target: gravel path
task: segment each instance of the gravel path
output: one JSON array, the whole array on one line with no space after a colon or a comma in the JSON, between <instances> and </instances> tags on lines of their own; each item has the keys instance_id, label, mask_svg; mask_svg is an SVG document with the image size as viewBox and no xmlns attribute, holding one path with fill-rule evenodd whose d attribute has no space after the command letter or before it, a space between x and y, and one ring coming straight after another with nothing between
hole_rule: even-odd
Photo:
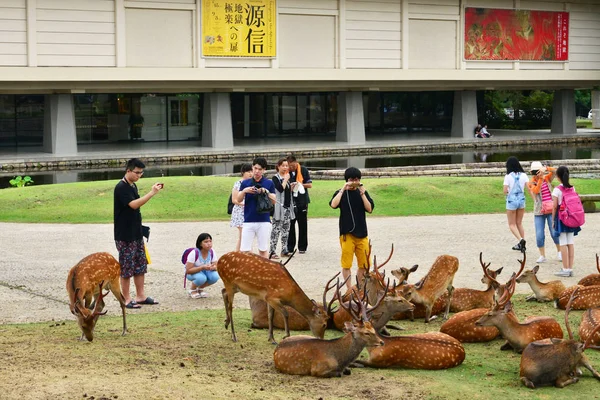
<instances>
[{"instance_id":1,"label":"gravel path","mask_svg":"<svg viewBox=\"0 0 600 400\"><path fill-rule=\"evenodd\" d=\"M16 323L71 319L65 285L68 270L85 256L94 252L107 251L117 256L112 236L112 225L30 224L0 223L0 241L3 245L0 270L0 323ZM413 282L424 275L438 255L449 254L459 257L460 267L455 279L455 287L469 287L482 289L478 252L483 252L484 260L492 263L493 269L504 265L503 280L518 268L519 253L510 249L516 242L509 232L504 214L431 217L368 217L368 225L374 253L381 260L386 260L392 243L396 250L386 270L419 264L419 269L409 281ZM237 232L227 221L188 223L152 223L151 239L148 245L152 260L146 279L146 292L161 303L155 306L145 306L140 310L127 310L131 313L166 311L175 311L223 307L219 283L208 289L210 297L205 299L190 299L183 288L183 266L180 261L183 250L194 245L197 235L204 231L212 234L217 255L233 250ZM309 247L306 254L295 256L288 265L290 272L310 297L320 300L325 282L339 270L339 248L337 219L311 219L309 223ZM582 276L596 272L595 254L600 251L597 240L599 236L600 213L586 215L587 222L575 243L576 257L574 278L562 278L567 285L575 284ZM556 252L551 241L546 246L549 261L541 265L539 276L542 281L554 279L552 273L562 265L556 260ZM528 267L535 265L538 254L535 244L532 213L527 213L524 222L529 251ZM109 314L118 314L118 303L110 295L107 302ZM236 307L248 307L247 297L239 294L236 298ZM517 293L529 292L528 286L518 285Z\"/></svg>"}]
</instances>

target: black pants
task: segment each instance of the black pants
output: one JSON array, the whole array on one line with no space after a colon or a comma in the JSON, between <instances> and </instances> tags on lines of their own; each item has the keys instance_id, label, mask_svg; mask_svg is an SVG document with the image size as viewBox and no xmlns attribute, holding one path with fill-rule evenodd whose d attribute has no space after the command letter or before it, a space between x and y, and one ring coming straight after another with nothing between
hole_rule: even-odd
<instances>
[{"instance_id":1,"label":"black pants","mask_svg":"<svg viewBox=\"0 0 600 400\"><path fill-rule=\"evenodd\" d=\"M296 218L291 221L287 247L288 251L292 252L296 247L296 222L298 226L298 243L297 243L299 251L306 251L308 246L307 229L307 208L303 210L299 210L296 214Z\"/></svg>"}]
</instances>

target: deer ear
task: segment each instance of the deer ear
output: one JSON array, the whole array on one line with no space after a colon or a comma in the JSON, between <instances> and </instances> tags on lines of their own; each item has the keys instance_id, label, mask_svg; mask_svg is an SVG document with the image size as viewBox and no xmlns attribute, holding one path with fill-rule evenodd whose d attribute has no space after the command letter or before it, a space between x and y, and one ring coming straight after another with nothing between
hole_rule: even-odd
<instances>
[{"instance_id":1,"label":"deer ear","mask_svg":"<svg viewBox=\"0 0 600 400\"><path fill-rule=\"evenodd\" d=\"M533 273L536 274L537 274L537 273L539 269L539 265L536 265L532 270Z\"/></svg>"},{"instance_id":2,"label":"deer ear","mask_svg":"<svg viewBox=\"0 0 600 400\"><path fill-rule=\"evenodd\" d=\"M418 269L418 265L415 265L408 271L413 272L414 272Z\"/></svg>"},{"instance_id":3,"label":"deer ear","mask_svg":"<svg viewBox=\"0 0 600 400\"><path fill-rule=\"evenodd\" d=\"M510 312L512 309L513 308L512 305L511 301L508 301L504 306L503 311L506 313Z\"/></svg>"},{"instance_id":4,"label":"deer ear","mask_svg":"<svg viewBox=\"0 0 600 400\"><path fill-rule=\"evenodd\" d=\"M563 340L564 339L554 338L550 338L550 339L553 345L554 344L558 344L562 342Z\"/></svg>"},{"instance_id":5,"label":"deer ear","mask_svg":"<svg viewBox=\"0 0 600 400\"><path fill-rule=\"evenodd\" d=\"M344 331L347 332L353 332L357 329L356 328L352 322L346 321L344 324Z\"/></svg>"},{"instance_id":6,"label":"deer ear","mask_svg":"<svg viewBox=\"0 0 600 400\"><path fill-rule=\"evenodd\" d=\"M498 275L502 272L503 268L502 266L501 269L500 267L497 271L496 269L496 275Z\"/></svg>"}]
</instances>

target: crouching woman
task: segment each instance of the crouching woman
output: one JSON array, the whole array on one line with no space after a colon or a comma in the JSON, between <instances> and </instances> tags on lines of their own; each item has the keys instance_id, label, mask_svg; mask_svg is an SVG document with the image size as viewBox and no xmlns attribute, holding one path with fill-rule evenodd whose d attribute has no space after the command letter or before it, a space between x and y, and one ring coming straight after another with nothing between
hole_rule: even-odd
<instances>
[{"instance_id":1,"label":"crouching woman","mask_svg":"<svg viewBox=\"0 0 600 400\"><path fill-rule=\"evenodd\" d=\"M196 243L196 247L199 251L191 251L188 256L185 266L186 270L186 277L192 284L189 294L191 298L204 298L209 296L203 289L217 282L219 278L217 270L217 258L212 247L212 238L210 234L206 233L201 233L198 237Z\"/></svg>"}]
</instances>

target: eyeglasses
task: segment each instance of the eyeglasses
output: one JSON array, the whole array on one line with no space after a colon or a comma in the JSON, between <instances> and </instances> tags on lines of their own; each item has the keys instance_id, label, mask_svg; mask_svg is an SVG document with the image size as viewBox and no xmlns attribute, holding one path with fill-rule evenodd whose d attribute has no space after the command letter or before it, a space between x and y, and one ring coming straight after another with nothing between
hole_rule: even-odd
<instances>
[{"instance_id":1,"label":"eyeglasses","mask_svg":"<svg viewBox=\"0 0 600 400\"><path fill-rule=\"evenodd\" d=\"M140 176L144 174L144 171L130 171L139 176Z\"/></svg>"}]
</instances>

